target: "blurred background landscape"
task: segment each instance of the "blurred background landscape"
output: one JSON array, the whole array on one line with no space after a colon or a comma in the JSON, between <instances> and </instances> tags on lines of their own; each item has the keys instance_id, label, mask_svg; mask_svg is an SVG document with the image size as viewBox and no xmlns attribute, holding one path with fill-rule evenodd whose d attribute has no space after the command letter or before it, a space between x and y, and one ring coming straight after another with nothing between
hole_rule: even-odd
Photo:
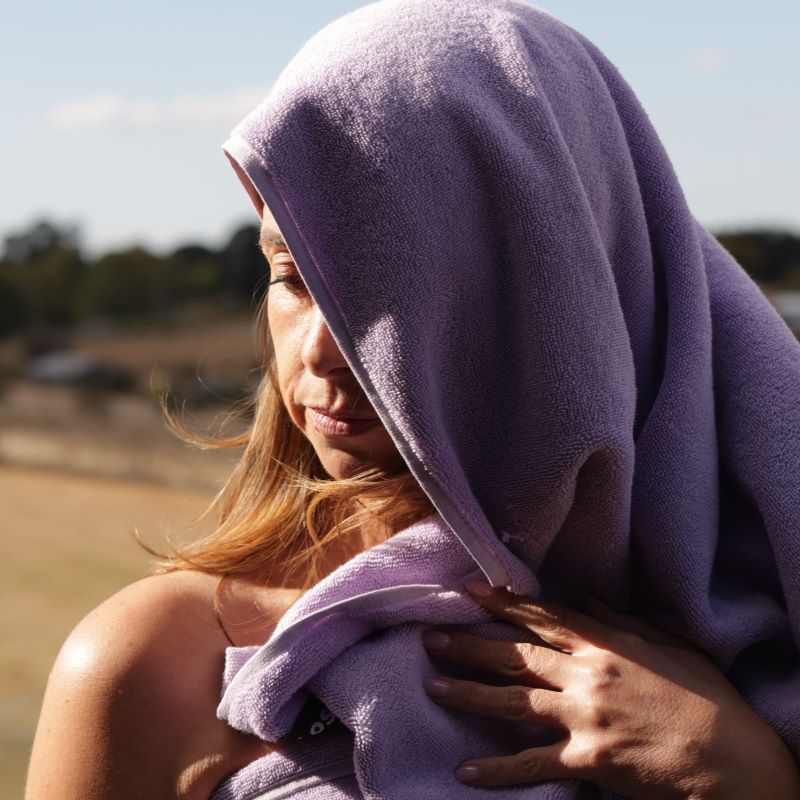
<instances>
[{"instance_id":1,"label":"blurred background landscape","mask_svg":"<svg viewBox=\"0 0 800 800\"><path fill-rule=\"evenodd\" d=\"M270 0L232 0L224 14L217 4L120 0L102 7L82 0L67 4L44 0L42 4L15 5L5 17L6 41L0 52L0 177L0 547L0 604L5 634L0 645L0 797L21 797L26 763L49 669L66 634L94 605L147 572L150 556L135 542L134 529L155 550L208 529L209 519L191 526L219 489L238 453L193 448L168 431L159 402L163 396L195 432L234 433L249 421L244 403L260 377L252 321L266 276L252 207L219 149L232 126L264 97L281 70L307 39L329 21L364 4L356 0L307 0L290 6ZM800 49L794 45L800 6L767 0L756 7L736 0L679 0L669 5L617 0L601 5L575 0L539 4L592 39L628 78L663 140L694 213L755 279L795 334L800 334L800 99L795 84L800 68Z\"/></svg>"},{"instance_id":2,"label":"blurred background landscape","mask_svg":"<svg viewBox=\"0 0 800 800\"><path fill-rule=\"evenodd\" d=\"M0 492L3 559L0 595L6 618L0 655L1 797L21 796L25 768L47 674L63 638L86 612L118 589L145 574L151 558L133 537L134 527L147 544L164 553L169 541L207 530L208 524L192 527L229 472L235 453L197 450L168 431L158 400L162 397L191 430L214 435L234 432L247 422L247 414L225 421L254 387L259 377L251 318L266 264L257 246L257 226L241 226L220 251L190 244L161 257L136 247L90 259L82 253L78 232L42 220L6 236L0 266Z\"/></svg>"}]
</instances>

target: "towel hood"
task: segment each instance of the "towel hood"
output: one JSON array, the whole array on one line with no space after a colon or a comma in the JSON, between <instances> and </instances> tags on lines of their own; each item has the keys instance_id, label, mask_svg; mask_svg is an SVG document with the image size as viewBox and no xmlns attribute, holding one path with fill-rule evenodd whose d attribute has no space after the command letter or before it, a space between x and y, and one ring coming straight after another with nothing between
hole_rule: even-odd
<instances>
[{"instance_id":1,"label":"towel hood","mask_svg":"<svg viewBox=\"0 0 800 800\"><path fill-rule=\"evenodd\" d=\"M382 0L339 18L311 38L283 71L266 99L237 126L223 147L258 211L267 204L342 353L417 480L491 583L528 593L548 570L555 576L568 561L577 591L598 590L597 581L624 588L635 434L653 401L658 353L654 323L656 301L651 245L645 218L637 170L665 170L669 184L678 185L653 131L621 116L605 78L618 73L595 48L572 29L526 3L506 0ZM629 146L630 135L658 150L655 159L635 164ZM614 91L632 94L624 83Z\"/></svg>"}]
</instances>

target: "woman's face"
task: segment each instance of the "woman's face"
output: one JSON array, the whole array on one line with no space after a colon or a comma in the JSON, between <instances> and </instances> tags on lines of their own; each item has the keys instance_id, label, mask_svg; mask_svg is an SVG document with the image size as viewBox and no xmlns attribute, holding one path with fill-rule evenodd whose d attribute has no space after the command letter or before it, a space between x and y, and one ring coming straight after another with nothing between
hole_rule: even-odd
<instances>
[{"instance_id":1,"label":"woman's face","mask_svg":"<svg viewBox=\"0 0 800 800\"><path fill-rule=\"evenodd\" d=\"M267 300L267 318L274 350L280 393L290 417L309 440L328 475L336 479L349 477L360 468L374 465L392 473L403 466L404 462L343 357L319 309L306 288L272 215L265 207L262 218L261 245L270 266L270 284Z\"/></svg>"}]
</instances>

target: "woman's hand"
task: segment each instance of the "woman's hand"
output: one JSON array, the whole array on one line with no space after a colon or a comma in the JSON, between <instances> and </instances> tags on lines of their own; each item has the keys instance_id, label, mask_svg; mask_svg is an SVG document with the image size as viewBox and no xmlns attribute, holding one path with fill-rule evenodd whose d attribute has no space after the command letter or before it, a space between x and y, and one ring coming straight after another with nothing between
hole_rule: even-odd
<instances>
[{"instance_id":1,"label":"woman's hand","mask_svg":"<svg viewBox=\"0 0 800 800\"><path fill-rule=\"evenodd\" d=\"M541 723L564 731L564 737L554 744L529 749L514 755L464 762L455 776L473 786L497 787L563 778L580 778L637 800L771 798L800 798L800 777L792 756L778 735L751 709L711 661L697 649L642 622L592 602L591 616L494 588L484 598L476 593L474 580L466 586L478 602L497 616L531 630L551 647L486 639L458 632L447 632L447 643L426 631L422 640L434 657L467 665L508 678L509 686L495 686L443 677L426 682L426 689L437 703L463 711L521 721Z\"/></svg>"}]
</instances>

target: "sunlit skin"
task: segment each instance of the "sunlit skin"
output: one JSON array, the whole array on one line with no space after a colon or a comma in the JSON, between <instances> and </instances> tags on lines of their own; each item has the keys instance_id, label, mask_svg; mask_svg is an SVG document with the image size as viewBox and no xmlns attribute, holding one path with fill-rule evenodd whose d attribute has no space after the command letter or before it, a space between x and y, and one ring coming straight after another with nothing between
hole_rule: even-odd
<instances>
[{"instance_id":1,"label":"sunlit skin","mask_svg":"<svg viewBox=\"0 0 800 800\"><path fill-rule=\"evenodd\" d=\"M267 301L267 319L275 356L280 394L291 419L309 440L327 474L334 479L349 478L359 469L375 465L391 473L403 467L404 463L393 441L382 424L343 356L319 308L306 287L279 229L270 212L265 208L262 216L261 245L270 267L270 282ZM337 424L329 418L321 417L313 409L321 409L339 417L351 417L352 423ZM319 430L319 424L339 429L326 432Z\"/></svg>"}]
</instances>

